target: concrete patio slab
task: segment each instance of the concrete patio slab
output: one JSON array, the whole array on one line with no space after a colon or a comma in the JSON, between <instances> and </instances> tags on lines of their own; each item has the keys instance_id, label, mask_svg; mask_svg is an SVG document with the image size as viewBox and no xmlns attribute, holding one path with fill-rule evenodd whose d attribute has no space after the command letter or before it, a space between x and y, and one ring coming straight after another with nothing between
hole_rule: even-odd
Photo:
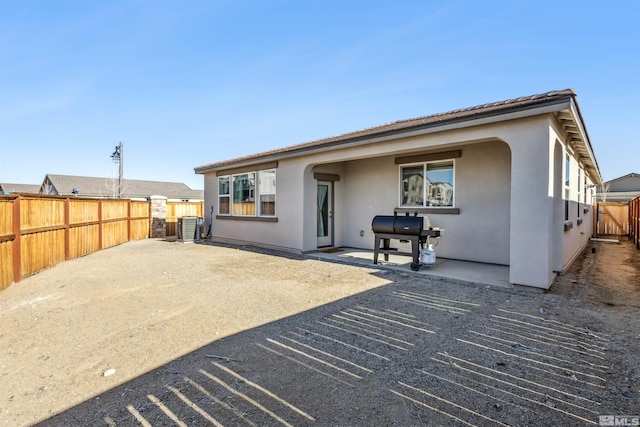
<instances>
[{"instance_id":1,"label":"concrete patio slab","mask_svg":"<svg viewBox=\"0 0 640 427\"><path fill-rule=\"evenodd\" d=\"M412 271L410 267L412 259L409 253L400 252L396 254L390 254L388 262L384 260L384 256L380 255L377 266L382 269L387 269L404 272L410 275L440 277L493 286L512 289L513 285L509 281L509 266L447 259L439 257L433 266L421 266L420 271ZM329 248L307 253L306 256L317 259L369 267L377 267L373 262L373 251L350 248Z\"/></svg>"}]
</instances>

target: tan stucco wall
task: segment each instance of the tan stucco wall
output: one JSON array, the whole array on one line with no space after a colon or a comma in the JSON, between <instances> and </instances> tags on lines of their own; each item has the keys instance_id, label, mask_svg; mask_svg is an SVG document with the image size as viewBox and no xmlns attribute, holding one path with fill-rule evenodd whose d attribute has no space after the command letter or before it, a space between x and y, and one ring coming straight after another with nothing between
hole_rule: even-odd
<instances>
[{"instance_id":1,"label":"tan stucco wall","mask_svg":"<svg viewBox=\"0 0 640 427\"><path fill-rule=\"evenodd\" d=\"M451 126L446 130L333 150L280 159L277 171L277 223L256 221L214 220L213 235L227 241L247 242L302 251L316 250L316 184L314 172L337 174L341 180L334 182L334 245L373 248L373 235L370 229L371 220L375 214L392 214L399 201L399 167L393 163L396 156L461 148L462 156L456 160L455 181L455 206L461 209L458 215L429 214L432 224L446 230L437 249L439 255L450 258L510 265L510 282L545 288L550 286L557 271L581 249L589 233L580 234L591 225L586 215L581 226L564 233L563 202L553 195L558 191L557 180L563 180L563 173L557 167L556 151L563 156L565 144L554 118L549 114L471 127ZM205 174L206 206L217 205L217 181L214 173Z\"/></svg>"},{"instance_id":2,"label":"tan stucco wall","mask_svg":"<svg viewBox=\"0 0 640 427\"><path fill-rule=\"evenodd\" d=\"M494 141L461 146L461 157L455 160L455 203L461 214L428 214L433 227L445 228L445 236L441 238L436 250L438 254L444 257L507 265L509 260L510 172L510 149L504 142ZM345 211L335 214L344 217L343 239L346 246L360 248L373 249L374 235L371 230L371 220L376 215L391 215L399 202L399 166L394 163L394 155L379 158L347 162L345 166L344 187ZM359 236L362 229L364 236Z\"/></svg>"}]
</instances>

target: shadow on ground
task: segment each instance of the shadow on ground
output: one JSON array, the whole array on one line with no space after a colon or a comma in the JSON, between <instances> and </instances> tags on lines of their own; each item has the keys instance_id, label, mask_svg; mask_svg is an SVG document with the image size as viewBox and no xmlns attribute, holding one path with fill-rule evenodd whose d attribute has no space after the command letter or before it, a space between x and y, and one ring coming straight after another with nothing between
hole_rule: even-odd
<instances>
[{"instance_id":1,"label":"shadow on ground","mask_svg":"<svg viewBox=\"0 0 640 427\"><path fill-rule=\"evenodd\" d=\"M584 305L571 294L535 294L465 284L437 278L414 278L406 274L385 272L390 284L216 341L44 421L38 426L116 425L480 425L598 425L600 415L633 413L640 406L637 329L640 325L637 310L615 310L595 304Z\"/></svg>"}]
</instances>

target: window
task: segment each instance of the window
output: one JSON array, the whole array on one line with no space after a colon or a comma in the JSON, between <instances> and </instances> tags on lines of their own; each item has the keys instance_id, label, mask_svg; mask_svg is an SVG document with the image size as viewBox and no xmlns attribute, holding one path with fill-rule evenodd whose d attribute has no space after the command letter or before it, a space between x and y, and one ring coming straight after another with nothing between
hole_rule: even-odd
<instances>
[{"instance_id":1,"label":"window","mask_svg":"<svg viewBox=\"0 0 640 427\"><path fill-rule=\"evenodd\" d=\"M430 162L414 165L400 166L401 181L401 206L436 207L452 207L454 199L454 160L449 160L445 161Z\"/></svg>"},{"instance_id":2,"label":"window","mask_svg":"<svg viewBox=\"0 0 640 427\"><path fill-rule=\"evenodd\" d=\"M275 216L276 186L276 173L275 169L269 169L218 177L218 196L219 200L218 211L218 215L245 216Z\"/></svg>"},{"instance_id":3,"label":"window","mask_svg":"<svg viewBox=\"0 0 640 427\"><path fill-rule=\"evenodd\" d=\"M259 186L260 208L260 215L265 216L275 216L275 207L276 185L276 173L275 169L258 171L259 177Z\"/></svg>"},{"instance_id":4,"label":"window","mask_svg":"<svg viewBox=\"0 0 640 427\"><path fill-rule=\"evenodd\" d=\"M584 194L583 198L583 202L585 205L589 203L591 203L590 202L587 197L588 191L588 183L586 173L584 176L583 190Z\"/></svg>"},{"instance_id":5,"label":"window","mask_svg":"<svg viewBox=\"0 0 640 427\"><path fill-rule=\"evenodd\" d=\"M255 199L255 172L251 172L232 176L233 192L233 215L244 216L255 216L256 212Z\"/></svg>"},{"instance_id":6,"label":"window","mask_svg":"<svg viewBox=\"0 0 640 427\"><path fill-rule=\"evenodd\" d=\"M578 187L577 192L578 190L578 195L577 212L577 218L581 218L581 202L582 202L584 203L585 202L581 200L582 195L582 191L581 187L582 183L582 179L581 173L582 173L581 169L578 168L578 180L577 178Z\"/></svg>"},{"instance_id":7,"label":"window","mask_svg":"<svg viewBox=\"0 0 640 427\"><path fill-rule=\"evenodd\" d=\"M218 177L219 190L218 188L219 205L219 214L224 215L230 215L230 196L229 189L230 191L229 182L229 176Z\"/></svg>"}]
</instances>

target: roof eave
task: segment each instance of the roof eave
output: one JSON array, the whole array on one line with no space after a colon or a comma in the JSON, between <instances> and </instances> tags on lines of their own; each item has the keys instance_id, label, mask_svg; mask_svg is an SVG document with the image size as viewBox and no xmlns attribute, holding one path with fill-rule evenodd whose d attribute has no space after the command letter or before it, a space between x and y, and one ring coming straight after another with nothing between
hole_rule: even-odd
<instances>
[{"instance_id":1,"label":"roof eave","mask_svg":"<svg viewBox=\"0 0 640 427\"><path fill-rule=\"evenodd\" d=\"M355 146L387 141L392 139L403 138L431 133L487 124L561 111L567 109L571 109L574 104L572 95L568 95L539 103L531 105L509 107L494 111L482 112L478 114L462 114L457 117L452 117L445 120L412 126L400 129L384 130L371 134L351 137L347 134L344 138L321 144L310 143L286 147L282 149L214 163L194 168L195 174L204 174L231 168L247 166L257 163L280 160L293 157Z\"/></svg>"},{"instance_id":2,"label":"roof eave","mask_svg":"<svg viewBox=\"0 0 640 427\"><path fill-rule=\"evenodd\" d=\"M562 126L565 132L565 138L568 144L572 145L577 155L578 161L582 164L591 172L589 175L594 184L602 184L602 177L593 150L585 124L577 103L572 99L571 104L566 108L556 114L556 117Z\"/></svg>"}]
</instances>

